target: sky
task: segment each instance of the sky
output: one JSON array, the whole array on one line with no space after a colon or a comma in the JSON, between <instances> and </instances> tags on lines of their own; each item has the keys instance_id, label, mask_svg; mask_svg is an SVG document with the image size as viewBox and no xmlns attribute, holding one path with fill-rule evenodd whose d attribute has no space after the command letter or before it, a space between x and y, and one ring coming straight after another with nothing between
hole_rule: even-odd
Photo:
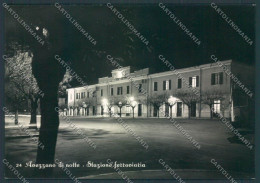
<instances>
[{"instance_id":1,"label":"sky","mask_svg":"<svg viewBox=\"0 0 260 183\"><path fill-rule=\"evenodd\" d=\"M81 33L77 29L55 6L40 5L28 6L12 6L13 9L27 22L31 25L35 25L39 23L47 28L51 34L55 31L55 35L52 40L59 40L57 45L59 54L83 79L87 84L93 84L97 82L99 77L111 76L111 70L116 68L106 59L107 55L117 58L121 66L130 66L135 69L150 68L151 73L162 72L170 69L159 60L158 56L162 55L170 61L175 68L182 68L215 62L209 58L213 54L220 60L234 59L238 62L253 65L255 64L254 53L255 42L250 46L211 6L180 6L165 4L170 11L202 42L198 46L157 4L149 5L115 5L115 7L149 42L148 46L141 41L104 3L98 5L71 5L61 6L98 42L95 46ZM246 6L220 6L224 13L253 41L255 37L255 10L254 6L248 5ZM12 15L5 11L5 25L7 44L16 38L28 34ZM76 82L71 85L80 85ZM17 36L22 31L21 36Z\"/></svg>"}]
</instances>

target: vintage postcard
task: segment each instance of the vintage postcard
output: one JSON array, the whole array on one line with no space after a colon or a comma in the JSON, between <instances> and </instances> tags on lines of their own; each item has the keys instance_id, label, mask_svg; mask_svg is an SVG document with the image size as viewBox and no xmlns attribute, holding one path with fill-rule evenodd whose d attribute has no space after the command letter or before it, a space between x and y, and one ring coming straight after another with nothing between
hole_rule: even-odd
<instances>
[{"instance_id":1,"label":"vintage postcard","mask_svg":"<svg viewBox=\"0 0 260 183\"><path fill-rule=\"evenodd\" d=\"M226 4L214 2L200 3L176 3L157 1L148 3L134 2L85 2L69 3L55 2L43 4L16 3L7 1L2 3L4 45L2 58L4 90L2 108L4 123L4 145L2 163L4 180L15 179L21 182L42 179L67 179L73 182L81 182L99 179L112 179L118 182L134 182L139 180L172 181L182 183L196 179L207 182L218 180L225 182L238 182L245 179L253 182L255 178L255 60L255 15L256 7L254 3Z\"/></svg>"}]
</instances>

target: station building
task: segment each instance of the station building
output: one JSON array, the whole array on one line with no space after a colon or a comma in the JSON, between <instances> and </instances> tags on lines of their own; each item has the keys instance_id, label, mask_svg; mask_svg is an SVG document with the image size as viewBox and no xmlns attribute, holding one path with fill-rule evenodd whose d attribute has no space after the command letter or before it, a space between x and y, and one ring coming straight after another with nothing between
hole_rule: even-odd
<instances>
[{"instance_id":1,"label":"station building","mask_svg":"<svg viewBox=\"0 0 260 183\"><path fill-rule=\"evenodd\" d=\"M131 70L130 66L112 70L112 76L108 77L99 78L97 84L67 89L67 103L68 107L66 114L72 116L110 116L110 113L121 114L122 117L163 117L165 114L175 118L185 118L189 117L196 118L209 118L213 115L219 113L225 117L229 118L233 121L243 116L248 118L253 109L252 99L241 87L241 83L253 91L254 81L254 72L251 67L230 60L226 60L187 68L177 69L174 71L169 71L149 74L149 68L135 71ZM178 94L188 92L191 96L193 91L196 91L196 100L187 104L188 99L179 98ZM150 99L156 100L156 96L160 100L166 101L161 103L158 109ZM207 103L212 95L221 95L214 99L211 106ZM240 83L238 86L236 81L234 81L234 75ZM220 63L225 66L225 70L218 64Z\"/></svg>"}]
</instances>

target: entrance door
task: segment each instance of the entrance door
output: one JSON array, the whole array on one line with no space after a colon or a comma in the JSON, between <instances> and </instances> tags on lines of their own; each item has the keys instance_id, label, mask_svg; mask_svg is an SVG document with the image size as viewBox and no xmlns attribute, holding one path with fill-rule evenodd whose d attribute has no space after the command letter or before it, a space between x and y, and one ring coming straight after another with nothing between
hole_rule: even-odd
<instances>
[{"instance_id":1,"label":"entrance door","mask_svg":"<svg viewBox=\"0 0 260 183\"><path fill-rule=\"evenodd\" d=\"M101 115L105 114L104 113L104 109L102 105L101 107Z\"/></svg>"},{"instance_id":2,"label":"entrance door","mask_svg":"<svg viewBox=\"0 0 260 183\"><path fill-rule=\"evenodd\" d=\"M169 105L167 104L165 104L165 116L168 117L169 115Z\"/></svg>"},{"instance_id":3,"label":"entrance door","mask_svg":"<svg viewBox=\"0 0 260 183\"><path fill-rule=\"evenodd\" d=\"M158 112L156 107L154 105L153 108L154 109L153 112L153 117L157 117L157 112Z\"/></svg>"},{"instance_id":4,"label":"entrance door","mask_svg":"<svg viewBox=\"0 0 260 183\"><path fill-rule=\"evenodd\" d=\"M182 102L177 102L177 117L181 117L182 115Z\"/></svg>"},{"instance_id":5,"label":"entrance door","mask_svg":"<svg viewBox=\"0 0 260 183\"><path fill-rule=\"evenodd\" d=\"M196 102L192 102L191 105L191 117L196 117Z\"/></svg>"},{"instance_id":6,"label":"entrance door","mask_svg":"<svg viewBox=\"0 0 260 183\"><path fill-rule=\"evenodd\" d=\"M138 104L138 116L142 116L142 104Z\"/></svg>"},{"instance_id":7,"label":"entrance door","mask_svg":"<svg viewBox=\"0 0 260 183\"><path fill-rule=\"evenodd\" d=\"M92 110L94 116L95 114L95 106L93 106L93 112Z\"/></svg>"}]
</instances>

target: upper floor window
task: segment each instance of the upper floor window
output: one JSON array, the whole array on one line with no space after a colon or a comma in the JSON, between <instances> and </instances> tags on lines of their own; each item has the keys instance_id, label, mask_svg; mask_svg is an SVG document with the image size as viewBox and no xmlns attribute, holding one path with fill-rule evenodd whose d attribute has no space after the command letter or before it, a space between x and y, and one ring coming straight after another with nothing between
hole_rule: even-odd
<instances>
[{"instance_id":1,"label":"upper floor window","mask_svg":"<svg viewBox=\"0 0 260 183\"><path fill-rule=\"evenodd\" d=\"M130 88L131 87L127 86L127 94L131 93L130 92Z\"/></svg>"},{"instance_id":2,"label":"upper floor window","mask_svg":"<svg viewBox=\"0 0 260 183\"><path fill-rule=\"evenodd\" d=\"M113 88L111 88L110 93L112 97L113 95Z\"/></svg>"},{"instance_id":3,"label":"upper floor window","mask_svg":"<svg viewBox=\"0 0 260 183\"><path fill-rule=\"evenodd\" d=\"M80 93L76 93L76 99L80 99Z\"/></svg>"},{"instance_id":4,"label":"upper floor window","mask_svg":"<svg viewBox=\"0 0 260 183\"><path fill-rule=\"evenodd\" d=\"M177 88L179 89L182 88L182 79L180 77L178 80L178 84Z\"/></svg>"},{"instance_id":5,"label":"upper floor window","mask_svg":"<svg viewBox=\"0 0 260 183\"><path fill-rule=\"evenodd\" d=\"M154 91L158 91L158 82L154 82Z\"/></svg>"},{"instance_id":6,"label":"upper floor window","mask_svg":"<svg viewBox=\"0 0 260 183\"><path fill-rule=\"evenodd\" d=\"M81 98L85 98L85 92L82 92L81 94Z\"/></svg>"},{"instance_id":7,"label":"upper floor window","mask_svg":"<svg viewBox=\"0 0 260 183\"><path fill-rule=\"evenodd\" d=\"M87 92L87 98L89 98L89 92Z\"/></svg>"},{"instance_id":8,"label":"upper floor window","mask_svg":"<svg viewBox=\"0 0 260 183\"><path fill-rule=\"evenodd\" d=\"M101 89L101 96L103 96L103 89Z\"/></svg>"},{"instance_id":9,"label":"upper floor window","mask_svg":"<svg viewBox=\"0 0 260 183\"><path fill-rule=\"evenodd\" d=\"M123 93L123 87L117 87L117 95L122 95Z\"/></svg>"},{"instance_id":10,"label":"upper floor window","mask_svg":"<svg viewBox=\"0 0 260 183\"><path fill-rule=\"evenodd\" d=\"M189 86L192 87L198 87L199 85L199 76L192 76L194 77L189 77Z\"/></svg>"},{"instance_id":11,"label":"upper floor window","mask_svg":"<svg viewBox=\"0 0 260 183\"><path fill-rule=\"evenodd\" d=\"M139 84L138 91L140 94L142 91L142 84Z\"/></svg>"},{"instance_id":12,"label":"upper floor window","mask_svg":"<svg viewBox=\"0 0 260 183\"><path fill-rule=\"evenodd\" d=\"M223 72L219 72L221 73L212 73L211 76L211 85L223 84Z\"/></svg>"},{"instance_id":13,"label":"upper floor window","mask_svg":"<svg viewBox=\"0 0 260 183\"><path fill-rule=\"evenodd\" d=\"M163 81L163 90L171 90L171 80L166 80L168 81Z\"/></svg>"}]
</instances>

